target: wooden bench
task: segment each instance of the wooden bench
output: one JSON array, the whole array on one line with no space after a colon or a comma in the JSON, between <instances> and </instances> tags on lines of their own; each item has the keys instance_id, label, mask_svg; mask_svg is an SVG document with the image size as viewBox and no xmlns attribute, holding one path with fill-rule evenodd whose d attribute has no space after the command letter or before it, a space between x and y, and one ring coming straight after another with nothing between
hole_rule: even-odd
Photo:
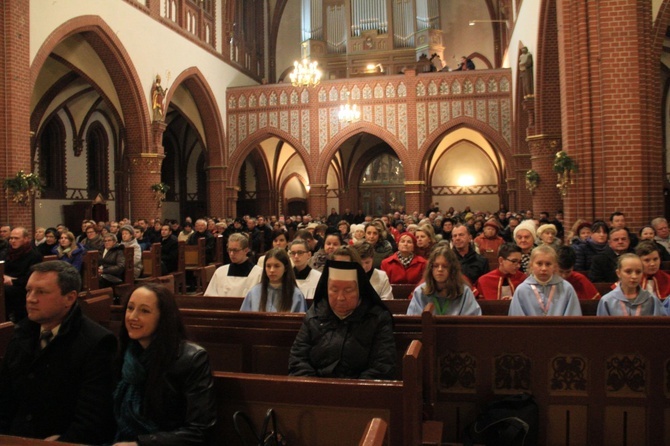
<instances>
[{"instance_id":1,"label":"wooden bench","mask_svg":"<svg viewBox=\"0 0 670 446\"><path fill-rule=\"evenodd\" d=\"M417 286L417 284L391 284L393 299L404 300L410 300L412 296L413 291Z\"/></svg>"},{"instance_id":2,"label":"wooden bench","mask_svg":"<svg viewBox=\"0 0 670 446\"><path fill-rule=\"evenodd\" d=\"M142 251L142 258L143 270L140 278L135 281L139 282L146 281L147 279L154 280L162 275L161 262L161 243L153 243L149 250Z\"/></svg>"},{"instance_id":3,"label":"wooden bench","mask_svg":"<svg viewBox=\"0 0 670 446\"><path fill-rule=\"evenodd\" d=\"M0 322L0 363L3 358L14 332L14 323L7 321L9 322Z\"/></svg>"},{"instance_id":4,"label":"wooden bench","mask_svg":"<svg viewBox=\"0 0 670 446\"><path fill-rule=\"evenodd\" d=\"M668 412L670 389L670 350L658 346L670 331L670 319L662 317L482 317L436 317L424 311L422 335L425 351L427 376L425 380L430 412L438 420L444 422L445 442L460 442L463 428L474 420L481 406L490 399L523 392L532 392L539 406L540 444L590 444L601 445L630 444L643 445L670 444L670 419Z\"/></svg>"},{"instance_id":5,"label":"wooden bench","mask_svg":"<svg viewBox=\"0 0 670 446\"><path fill-rule=\"evenodd\" d=\"M389 445L393 446L421 444L423 427L421 397L422 375L421 343L417 341L409 347L403 359L403 381L335 379L304 377L278 376L223 372L214 372L214 387L217 397L219 420L216 427L218 444L235 444L236 435L232 423L232 414L240 409L256 420L262 420L267 408L275 408L279 429L285 436L289 444L317 446L339 444L357 444L370 418L381 418L389 425Z\"/></svg>"},{"instance_id":6,"label":"wooden bench","mask_svg":"<svg viewBox=\"0 0 670 446\"><path fill-rule=\"evenodd\" d=\"M109 288L105 288L110 291L102 295L84 298L80 298L79 301L83 314L103 326L108 328L110 327L111 313L111 306L113 302L113 291Z\"/></svg>"},{"instance_id":7,"label":"wooden bench","mask_svg":"<svg viewBox=\"0 0 670 446\"><path fill-rule=\"evenodd\" d=\"M487 316L508 316L509 307L511 302L510 300L484 300L482 299L477 301L482 310L482 315ZM596 316L597 307L599 302L598 298L593 300L579 300L583 316Z\"/></svg>"},{"instance_id":8,"label":"wooden bench","mask_svg":"<svg viewBox=\"0 0 670 446\"><path fill-rule=\"evenodd\" d=\"M174 272L176 284L180 293L186 293L186 274L196 274L198 270L206 265L206 242L205 238L200 238L197 245L188 245L187 243L182 241L178 242L178 268L176 274ZM196 289L196 292L204 293L204 290Z\"/></svg>"},{"instance_id":9,"label":"wooden bench","mask_svg":"<svg viewBox=\"0 0 670 446\"><path fill-rule=\"evenodd\" d=\"M0 287L0 323L5 322L7 319L5 304L5 299L4 286ZM5 262L4 261L0 261L0 276L4 277Z\"/></svg>"},{"instance_id":10,"label":"wooden bench","mask_svg":"<svg viewBox=\"0 0 670 446\"><path fill-rule=\"evenodd\" d=\"M93 251L87 251L84 255L81 272L82 276L82 292L90 292L99 288L99 273L98 269L99 265L100 252L92 250Z\"/></svg>"},{"instance_id":11,"label":"wooden bench","mask_svg":"<svg viewBox=\"0 0 670 446\"><path fill-rule=\"evenodd\" d=\"M382 446L387 444L386 438L388 425L382 418L373 418L368 424L365 429L363 436L359 442L359 446Z\"/></svg>"}]
</instances>

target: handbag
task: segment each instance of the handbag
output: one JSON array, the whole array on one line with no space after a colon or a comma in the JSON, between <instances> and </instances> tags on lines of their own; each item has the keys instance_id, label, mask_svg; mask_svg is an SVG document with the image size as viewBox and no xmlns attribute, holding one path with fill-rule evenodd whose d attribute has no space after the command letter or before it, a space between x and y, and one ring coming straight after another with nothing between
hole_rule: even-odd
<instances>
[{"instance_id":1,"label":"handbag","mask_svg":"<svg viewBox=\"0 0 670 446\"><path fill-rule=\"evenodd\" d=\"M238 411L233 414L233 421L235 429L243 445L252 446L287 446L284 436L277 430L276 415L274 409L270 408L266 413L261 429L257 431L251 418L245 412Z\"/></svg>"}]
</instances>

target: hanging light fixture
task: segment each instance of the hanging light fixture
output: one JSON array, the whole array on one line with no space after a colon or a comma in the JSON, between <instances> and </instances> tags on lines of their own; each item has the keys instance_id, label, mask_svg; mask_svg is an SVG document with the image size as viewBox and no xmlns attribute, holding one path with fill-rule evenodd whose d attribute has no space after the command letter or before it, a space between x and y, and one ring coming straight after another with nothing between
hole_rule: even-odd
<instances>
[{"instance_id":1,"label":"hanging light fixture","mask_svg":"<svg viewBox=\"0 0 670 446\"><path fill-rule=\"evenodd\" d=\"M318 61L310 62L306 59L303 59L302 62L294 61L294 69L289 75L292 85L296 87L309 87L319 84L322 74L321 70L318 69Z\"/></svg>"},{"instance_id":2,"label":"hanging light fixture","mask_svg":"<svg viewBox=\"0 0 670 446\"><path fill-rule=\"evenodd\" d=\"M338 113L338 117L341 122L346 122L348 123L359 120L361 115L359 107L356 104L352 105L349 100L349 94L347 94L347 104L341 105Z\"/></svg>"}]
</instances>

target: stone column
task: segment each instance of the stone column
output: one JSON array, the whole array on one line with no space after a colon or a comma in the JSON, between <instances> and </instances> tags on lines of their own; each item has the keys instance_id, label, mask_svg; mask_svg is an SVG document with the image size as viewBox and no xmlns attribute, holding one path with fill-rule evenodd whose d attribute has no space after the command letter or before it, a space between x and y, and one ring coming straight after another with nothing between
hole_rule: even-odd
<instances>
[{"instance_id":1,"label":"stone column","mask_svg":"<svg viewBox=\"0 0 670 446\"><path fill-rule=\"evenodd\" d=\"M312 184L311 183L307 201L308 203L308 211L313 217L319 215L327 215L327 184Z\"/></svg>"}]
</instances>

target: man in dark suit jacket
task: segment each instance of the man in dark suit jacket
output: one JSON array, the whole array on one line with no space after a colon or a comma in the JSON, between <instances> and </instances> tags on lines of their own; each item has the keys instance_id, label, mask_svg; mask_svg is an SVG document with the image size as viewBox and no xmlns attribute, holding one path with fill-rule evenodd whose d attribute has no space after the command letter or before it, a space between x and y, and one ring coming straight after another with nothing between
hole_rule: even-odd
<instances>
[{"instance_id":1,"label":"man in dark suit jacket","mask_svg":"<svg viewBox=\"0 0 670 446\"><path fill-rule=\"evenodd\" d=\"M112 399L114 384L114 360L117 348L116 338L111 332L84 316L77 302L81 281L80 274L74 267L63 261L51 261L35 264L26 285L28 317L18 323L7 349L0 373L0 434L5 434L75 443L96 444L107 443L112 440L115 428Z\"/></svg>"},{"instance_id":2,"label":"man in dark suit jacket","mask_svg":"<svg viewBox=\"0 0 670 446\"><path fill-rule=\"evenodd\" d=\"M163 224L161 228L161 264L162 274L165 275L177 271L178 265L178 241L176 236L172 232L171 224Z\"/></svg>"},{"instance_id":3,"label":"man in dark suit jacket","mask_svg":"<svg viewBox=\"0 0 670 446\"><path fill-rule=\"evenodd\" d=\"M618 257L622 254L634 251L630 247L630 241L628 229L622 228L620 229L612 229L609 234L608 246L605 247L602 253L594 256L592 260L588 276L592 283L613 283L618 281L618 277L616 273Z\"/></svg>"},{"instance_id":4,"label":"man in dark suit jacket","mask_svg":"<svg viewBox=\"0 0 670 446\"><path fill-rule=\"evenodd\" d=\"M25 288L28 281L31 266L42 261L42 257L32 246L31 239L27 230L22 227L15 227L10 233L8 240L10 246L5 259L5 270L3 279L5 295L5 307L8 318L13 321L17 322L26 316L26 292Z\"/></svg>"}]
</instances>

